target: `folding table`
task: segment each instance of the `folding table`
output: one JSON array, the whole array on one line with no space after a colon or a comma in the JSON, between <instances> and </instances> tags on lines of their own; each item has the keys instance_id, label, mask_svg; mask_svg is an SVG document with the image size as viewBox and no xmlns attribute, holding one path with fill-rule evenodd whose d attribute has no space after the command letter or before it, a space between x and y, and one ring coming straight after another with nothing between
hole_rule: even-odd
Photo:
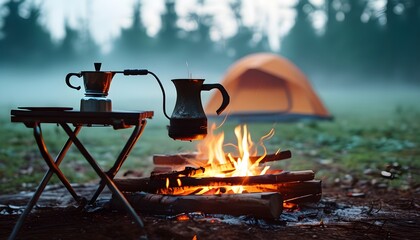
<instances>
[{"instance_id":1,"label":"folding table","mask_svg":"<svg viewBox=\"0 0 420 240\"><path fill-rule=\"evenodd\" d=\"M143 222L118 188L113 181L113 179L130 153L135 144L142 134L147 122L146 119L153 117L153 111L107 112L86 112L74 111L70 108L46 108L28 107L17 110L11 110L11 122L17 122L24 123L26 127L33 129L34 136L40 152L49 168L30 201L15 225L9 239L14 239L17 235L27 216L35 205L53 174L56 174L73 198L82 206L87 204L87 200L79 196L75 191L59 167L67 152L73 143L88 162L101 180L97 190L88 203L94 203L96 199L102 191L105 185L109 188L114 195L120 200L127 211L139 226L143 228ZM133 131L127 141L117 158L113 166L106 172L98 165L96 161L77 137L78 134L83 127L94 127L96 126L107 126L111 127L115 130L134 127ZM45 143L41 128L41 124L57 124L65 131L69 138L65 143L61 150L54 160L49 152ZM73 125L73 130L69 125Z\"/></svg>"}]
</instances>

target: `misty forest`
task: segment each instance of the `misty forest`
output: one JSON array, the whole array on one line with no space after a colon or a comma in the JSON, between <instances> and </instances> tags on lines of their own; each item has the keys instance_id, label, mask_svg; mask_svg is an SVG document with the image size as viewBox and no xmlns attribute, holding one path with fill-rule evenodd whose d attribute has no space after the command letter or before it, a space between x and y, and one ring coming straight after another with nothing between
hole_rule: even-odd
<instances>
[{"instance_id":1,"label":"misty forest","mask_svg":"<svg viewBox=\"0 0 420 240\"><path fill-rule=\"evenodd\" d=\"M0 69L27 69L36 68L45 69L77 62L90 66L93 61L113 62L117 61L145 64L159 63L188 62L192 65L224 71L232 62L248 54L256 52L275 52L291 60L309 76L321 76L321 82L380 82L387 81L414 84L419 84L420 66L420 2L411 0L389 0L382 9L371 8L375 0L348 1L344 0L326 0L324 5L315 5L306 0L299 1L294 7L296 12L294 24L288 33L281 40L280 50L271 49L268 39L268 33L257 26L248 26L244 24L241 8L241 1L230 1L229 4L236 23L236 34L223 40L213 41L210 36L214 16L205 13L193 12L189 14L188 19L196 27L191 30L186 30L178 26L177 22L179 17L175 10L177 1L165 1L165 9L161 17L161 27L153 37L148 35L140 14L142 6L139 0L134 6L131 26L121 30L121 34L113 40L112 49L105 54L93 39L87 27L88 21L78 29L73 29L66 23L64 39L52 40L51 34L41 25L39 20L43 13L36 4L32 4L25 17L21 15L19 9L26 0L12 1L5 2L1 8ZM322 29L315 29L312 22L314 13L323 12L328 19ZM202 6L206 1L198 1Z\"/></svg>"},{"instance_id":2,"label":"misty forest","mask_svg":"<svg viewBox=\"0 0 420 240\"><path fill-rule=\"evenodd\" d=\"M146 234L152 239L330 239L418 239L420 226L420 0L296 0L260 1L164 0L158 1L132 0L127 8L128 1L83 1L0 0L0 207L0 240L14 235L26 239L139 239ZM230 107L236 99L242 106L251 103L256 110L246 114L275 113L276 117L259 122L232 120L233 112L227 109L226 116L217 127L209 114L200 108L215 91L205 91L219 86L230 88ZM138 193L159 196L151 205L139 201L137 211L116 211L114 205L122 204L130 209L112 179L115 175L116 179L141 179L143 184L132 183L134 202ZM209 210L240 208L240 217L208 214L201 208L209 206L200 202L192 214L183 208L175 213L171 206L182 197L195 197L211 197ZM271 61L248 62L243 71L228 72L229 67L251 54L262 52L274 58L288 59L281 64ZM317 115L301 111L303 107L317 107L328 114L326 118L290 119L280 117L292 115ZM99 40L97 29L107 30L103 19L109 21L121 20L105 44ZM176 92L171 80L176 79L201 87L194 91ZM241 212L258 206L276 212L263 219ZM211 149L200 158L197 152L212 141L219 143L225 152ZM233 195L220 180L236 180L234 188L252 187ZM108 108L85 111L82 107L98 100ZM183 137L183 133L199 127L201 140ZM223 160L217 166L221 172L213 173L210 161L212 155ZM235 198L248 196L250 192L250 208L242 206ZM140 76L125 76L123 69L142 69ZM228 179L225 174L238 170L239 162L246 163L240 174ZM101 79L98 91L89 92L86 82L96 82ZM168 112L186 116L179 119L163 116L162 105ZM178 122L178 139L170 135L173 122ZM155 72L166 92L166 104L155 78ZM198 94L178 104L178 95ZM95 62L102 62L102 70L93 73ZM59 25L64 34L57 38L55 25ZM81 88L66 85L66 76L72 76L72 84ZM98 191L99 182L108 184L104 192ZM153 12L150 3L159 4L160 12ZM158 193L150 190L154 182L159 182ZM200 179L200 188L186 184ZM233 74L237 83L223 81ZM269 199L263 195L272 191L276 196ZM185 190L185 195L176 195L174 190ZM250 166L260 171L250 175ZM99 195L98 199L90 199L96 190ZM302 107L290 113L292 105ZM288 104L286 110L273 108ZM234 137L243 128L243 137ZM151 22L159 22L152 32ZM201 78L206 80L206 88L202 88ZM161 199L174 196L174 202ZM186 200L185 207L196 206ZM253 22L248 19L254 15L259 17ZM199 122L189 115L199 115ZM117 71L108 94L111 79ZM157 210L168 205L168 211ZM273 12L285 15L273 17ZM201 172L211 176L201 178ZM218 202L220 197L230 202ZM177 113L173 105L180 105ZM202 184L210 178L214 182ZM201 194L208 188L209 195Z\"/></svg>"}]
</instances>

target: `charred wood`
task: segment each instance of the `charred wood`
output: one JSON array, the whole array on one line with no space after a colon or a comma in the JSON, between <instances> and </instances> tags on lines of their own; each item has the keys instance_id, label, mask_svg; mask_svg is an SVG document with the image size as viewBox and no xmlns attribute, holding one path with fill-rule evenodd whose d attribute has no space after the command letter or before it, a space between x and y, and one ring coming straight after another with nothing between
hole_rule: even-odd
<instances>
[{"instance_id":1,"label":"charred wood","mask_svg":"<svg viewBox=\"0 0 420 240\"><path fill-rule=\"evenodd\" d=\"M301 181L285 183L280 183L275 185L274 187L276 192L280 192L285 200L291 201L291 199L293 199L301 197L307 195L320 195L322 192L322 181L320 180L311 180L307 181ZM267 188L267 187L271 185L265 185L266 187L265 191L274 191L271 186ZM301 199L296 199L299 201L304 200L303 198ZM321 200L319 199L314 202Z\"/></svg>"},{"instance_id":2,"label":"charred wood","mask_svg":"<svg viewBox=\"0 0 420 240\"><path fill-rule=\"evenodd\" d=\"M186 176L187 177L192 176L197 174L201 174L205 172L205 168L201 167L197 168L189 167L185 167L185 169L180 171L174 171L166 173L152 173L150 177L151 180L159 179L163 179L166 180L166 178L172 179Z\"/></svg>"},{"instance_id":3,"label":"charred wood","mask_svg":"<svg viewBox=\"0 0 420 240\"><path fill-rule=\"evenodd\" d=\"M287 151L282 151L275 154L268 154L261 159L260 164L264 163L277 161L284 160L288 159L292 157L291 151L289 150L285 150ZM253 163L262 157L255 156L251 156L250 158Z\"/></svg>"},{"instance_id":4,"label":"charred wood","mask_svg":"<svg viewBox=\"0 0 420 240\"><path fill-rule=\"evenodd\" d=\"M320 201L322 196L322 194L320 193L316 194L310 194L299 196L289 199L285 200L284 202L285 204L289 203L296 204L312 203L316 203Z\"/></svg>"}]
</instances>

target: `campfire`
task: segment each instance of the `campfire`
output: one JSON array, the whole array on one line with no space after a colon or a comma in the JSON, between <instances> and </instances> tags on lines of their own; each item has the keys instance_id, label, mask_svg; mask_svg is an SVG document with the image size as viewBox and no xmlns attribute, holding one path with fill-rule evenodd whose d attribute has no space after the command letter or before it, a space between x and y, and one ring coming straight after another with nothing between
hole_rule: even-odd
<instances>
[{"instance_id":1,"label":"campfire","mask_svg":"<svg viewBox=\"0 0 420 240\"><path fill-rule=\"evenodd\" d=\"M260 138L258 142L254 142L246 125L238 125L234 131L238 144L225 143L224 132L216 134L216 125L213 124L206 138L197 145L197 152L172 155L154 155L153 160L155 167L149 178L120 178L115 180L116 184L122 190L133 207L140 211L153 214L172 215L195 212L211 214L250 215L251 217L277 219L284 208L297 208L300 204L310 202L318 202L321 197L321 180L314 180L314 174L313 170L291 171L271 168L270 163L291 158L291 152L278 150L270 155L267 151L264 142L270 139L275 133L273 129ZM118 208L118 201L114 200L112 204Z\"/></svg>"},{"instance_id":2,"label":"campfire","mask_svg":"<svg viewBox=\"0 0 420 240\"><path fill-rule=\"evenodd\" d=\"M257 147L253 142L249 133L246 125L236 127L235 134L237 138L238 144L224 144L224 133L214 134L216 127L213 123L210 133L198 146L198 153L194 156L190 156L187 160L190 166L183 173L175 172L175 175L198 178L218 177L221 178L240 177L264 175L270 167L268 166L261 167L259 164L266 154L266 150L263 141L273 136L274 131L261 138L259 145L264 149L264 155L256 159L255 157L251 160L251 156L257 156ZM178 176L176 179L170 178L171 173L166 179L166 188L159 192L164 194L185 195L195 194L196 195L205 194L209 195L225 193L230 194L235 193L252 192L245 186L213 186L191 187L187 186L182 189L182 180ZM232 153L226 153L223 149L228 146L231 146L236 154L233 157ZM170 181L176 181L177 188L171 187ZM160 176L159 173L154 173L152 177L162 177L166 174Z\"/></svg>"}]
</instances>

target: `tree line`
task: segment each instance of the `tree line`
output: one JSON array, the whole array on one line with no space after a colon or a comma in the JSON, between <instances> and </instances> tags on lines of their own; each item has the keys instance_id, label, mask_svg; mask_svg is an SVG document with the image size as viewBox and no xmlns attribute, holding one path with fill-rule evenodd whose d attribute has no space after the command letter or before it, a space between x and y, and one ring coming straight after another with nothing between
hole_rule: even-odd
<instances>
[{"instance_id":1,"label":"tree line","mask_svg":"<svg viewBox=\"0 0 420 240\"><path fill-rule=\"evenodd\" d=\"M362 77L375 80L384 78L403 79L408 82L418 83L420 74L420 2L412 0L388 0L382 12L372 12L369 6L371 0L350 1L346 0L326 0L322 7L311 4L309 0L300 0L295 7L296 13L295 23L291 30L282 40L281 48L278 52L270 48L267 34L244 24L241 12L242 4L240 0L234 0L229 3L237 25L237 33L232 37L216 42L211 39L210 30L214 23L214 16L205 14L192 13L187 17L197 25L194 30L187 31L176 24L179 17L175 10L176 0L165 0L165 10L161 17L161 27L155 36L149 36L140 16L141 3L135 2L132 25L122 30L120 36L114 40L112 51L106 54L101 53L100 48L95 42L87 29L72 29L67 23L65 27L65 37L58 43L53 42L50 33L38 23L42 13L38 7L33 5L30 9L27 17L19 16L19 9L26 0L10 1L0 6L9 13L3 18L0 42L0 63L3 68L14 67L49 67L53 64L67 64L76 61L85 61L93 59L112 59L137 62L141 59L154 62L188 60L197 64L217 68L224 68L239 58L255 52L272 52L280 54L293 61L308 75L323 74L331 77L330 81L338 81L339 76L347 74L355 78ZM321 10L328 16L322 33L316 32L310 15L316 10ZM254 37L257 33L261 36L257 42ZM205 4L201 0L198 4Z\"/></svg>"},{"instance_id":2,"label":"tree line","mask_svg":"<svg viewBox=\"0 0 420 240\"><path fill-rule=\"evenodd\" d=\"M388 0L384 8L375 13L368 5L376 2L367 0L352 1L338 0L326 0L325 9L327 16L327 20L324 33L318 34L314 31L309 21L307 12L315 9L305 0L301 0L296 7L297 11L296 22L288 36L284 39L282 53L308 72L313 73L321 72L333 79L329 81L340 81L340 78L351 78L342 80L359 81L369 81L378 82L390 80L411 83L420 83L420 2L412 0ZM305 11L310 5L309 10Z\"/></svg>"}]
</instances>

